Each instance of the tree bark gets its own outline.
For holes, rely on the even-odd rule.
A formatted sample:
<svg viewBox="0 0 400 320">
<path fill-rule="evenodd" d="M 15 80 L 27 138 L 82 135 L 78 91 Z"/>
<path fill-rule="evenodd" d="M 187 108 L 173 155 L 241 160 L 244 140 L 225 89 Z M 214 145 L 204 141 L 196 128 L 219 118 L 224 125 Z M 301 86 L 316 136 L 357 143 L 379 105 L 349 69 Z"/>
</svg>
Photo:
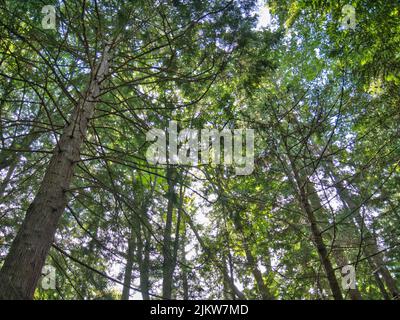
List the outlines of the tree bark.
<svg viewBox="0 0 400 320">
<path fill-rule="evenodd" d="M 303 211 L 307 217 L 313 241 L 316 248 L 322 265 L 323 265 L 332 294 L 335 300 L 343 300 L 342 293 L 338 282 L 326 247 L 321 232 L 314 214 L 314 211 L 309 201 L 307 189 L 308 179 L 308 174 L 301 173 L 297 166 L 296 158 L 293 158 L 287 140 L 287 136 L 281 127 L 277 126 L 285 149 L 285 156 L 288 158 L 282 160 L 277 149 L 276 151 L 276 155 L 284 167 L 290 181 L 296 191 L 298 200 Z M 295 116 L 290 116 L 290 121 L 293 121 L 299 124 Z M 275 115 L 278 123 L 280 123 L 280 119 Z M 286 168 L 287 164 L 290 168 Z"/>
<path fill-rule="evenodd" d="M 321 200 L 313 184 L 309 182 L 307 184 L 307 192 L 312 209 L 317 218 L 324 224 L 329 225 L 326 217 L 326 213 L 321 203 Z M 332 253 L 338 267 L 341 269 L 343 266 L 348 265 L 349 261 L 346 256 L 342 248 L 337 248 L 335 245 L 335 241 L 338 242 L 337 235 L 334 237 L 328 233 L 328 241 L 330 241 L 333 247 L 332 249 Z M 349 288 L 348 291 L 351 300 L 362 300 L 362 296 L 357 287 L 354 289 Z M 319 214 L 318 216 L 318 212 L 322 212 Z"/>
<path fill-rule="evenodd" d="M 301 204 L 304 210 L 307 214 L 308 219 L 310 224 L 310 228 L 312 233 L 314 242 L 326 273 L 327 277 L 333 296 L 335 300 L 341 300 L 343 299 L 341 291 L 337 280 L 330 260 L 328 254 L 327 250 L 322 238 L 321 231 L 318 226 L 316 220 L 306 196 L 304 188 L 300 188 L 300 198 Z"/>
<path fill-rule="evenodd" d="M 172 230 L 173 214 L 176 197 L 175 188 L 176 170 L 172 168 L 168 168 L 167 171 L 168 189 L 167 196 L 168 200 L 166 218 L 166 222 L 164 231 L 163 244 L 163 292 L 162 296 L 166 299 L 172 299 L 172 287 L 174 267 L 174 261 L 172 243 Z"/>
<path fill-rule="evenodd" d="M 240 232 L 242 236 L 242 242 L 248 264 L 250 267 L 257 285 L 258 292 L 263 300 L 273 300 L 274 298 L 266 285 L 264 281 L 263 276 L 257 265 L 257 261 L 252 253 L 248 243 L 248 240 L 244 234 L 241 219 L 242 218 L 238 217 L 234 219 L 233 218 L 236 230 Z"/>
<path fill-rule="evenodd" d="M 374 276 L 377 283 L 380 291 L 384 300 L 390 300 L 390 298 L 381 279 L 380 278 L 378 271 L 374 272 Z"/>
<path fill-rule="evenodd" d="M 65 128 L 55 149 L 37 194 L 27 211 L 26 216 L 12 244 L 0 273 L 0 299 L 32 299 L 47 255 L 53 240 L 59 220 L 64 211 L 67 204 L 67 198 L 66 194 L 73 176 L 75 163 L 80 160 L 80 149 L 86 135 L 89 121 L 94 111 L 98 98 L 102 92 L 101 85 L 108 73 L 110 46 L 107 45 L 96 70 L 92 76 L 84 98 L 79 102 L 71 116 L 69 124 Z"/>
<path fill-rule="evenodd" d="M 226 265 L 225 256 L 223 259 L 221 270 L 222 268 L 223 284 L 223 299 L 226 300 L 234 300 L 235 297 L 234 293 L 231 289 L 229 278 Z"/>
<path fill-rule="evenodd" d="M 331 168 L 329 168 L 331 178 L 332 178 L 339 196 L 341 200 L 347 209 L 354 214 L 355 219 L 357 226 L 360 231 L 363 230 L 363 236 L 366 240 L 366 244 L 364 249 L 366 256 L 371 256 L 371 260 L 373 264 L 373 268 L 375 268 L 381 275 L 393 298 L 399 296 L 399 290 L 397 287 L 395 279 L 391 275 L 384 262 L 382 253 L 376 254 L 380 251 L 373 236 L 369 228 L 365 223 L 363 218 L 360 212 L 360 206 L 352 198 L 348 191 L 344 186 L 342 180 L 341 182 Z"/>
<path fill-rule="evenodd" d="M 274 298 L 272 294 L 270 292 L 267 286 L 266 286 L 261 272 L 257 266 L 257 263 L 254 257 L 251 252 L 249 247 L 246 241 L 245 240 L 243 244 L 245 251 L 247 260 L 252 270 L 253 275 L 256 281 L 258 290 L 260 295 L 263 300 L 273 300 Z"/>
<path fill-rule="evenodd" d="M 349 263 L 348 260 L 341 249 L 339 248 L 334 248 L 332 251 L 334 257 L 336 261 L 336 263 L 340 269 L 341 271 L 341 268 Z M 355 289 L 351 289 L 351 288 L 348 289 L 348 293 L 350 297 L 351 300 L 362 300 L 362 296 L 357 287 Z"/>
<path fill-rule="evenodd" d="M 186 253 L 185 249 L 186 235 L 186 227 L 184 223 L 183 225 L 183 233 L 180 245 L 180 252 L 182 264 L 181 265 L 182 286 L 183 292 L 183 300 L 189 300 L 189 287 L 187 271 L 186 262 Z"/>
<path fill-rule="evenodd" d="M 139 267 L 140 277 L 140 287 L 142 295 L 143 300 L 150 300 L 149 289 L 149 282 L 150 250 L 150 237 L 146 229 L 141 230 L 142 227 L 139 223 L 138 227 L 137 250 L 137 258 Z"/>
<path fill-rule="evenodd" d="M 322 237 L 321 231 L 318 226 L 317 221 L 315 217 L 314 212 L 309 202 L 306 187 L 307 181 L 302 180 L 295 164 L 291 156 L 288 153 L 289 162 L 292 169 L 293 176 L 298 192 L 298 196 L 302 210 L 306 213 L 309 223 L 313 240 L 320 258 L 320 260 L 324 268 L 328 281 L 332 294 L 335 300 L 343 300 L 343 298 L 340 287 L 336 278 L 335 273 Z"/>
<path fill-rule="evenodd" d="M 226 290 L 228 288 L 225 288 L 226 292 L 225 290 L 226 294 L 228 292 L 232 293 L 231 294 L 234 300 L 236 295 L 240 300 L 246 300 L 246 299 L 243 293 L 238 289 L 234 283 L 234 279 L 230 276 L 227 269 L 226 264 L 225 258 L 224 257 L 222 262 L 223 264 L 221 270 L 223 273 L 224 284 L 226 283 L 227 287 L 228 285 L 230 289 L 230 291 Z"/>
<path fill-rule="evenodd" d="M 132 278 L 133 263 L 134 263 L 136 244 L 136 236 L 132 229 L 131 231 L 130 238 L 128 242 L 127 256 L 126 265 L 124 276 L 124 282 L 121 300 L 129 300 L 130 289 Z"/>
</svg>

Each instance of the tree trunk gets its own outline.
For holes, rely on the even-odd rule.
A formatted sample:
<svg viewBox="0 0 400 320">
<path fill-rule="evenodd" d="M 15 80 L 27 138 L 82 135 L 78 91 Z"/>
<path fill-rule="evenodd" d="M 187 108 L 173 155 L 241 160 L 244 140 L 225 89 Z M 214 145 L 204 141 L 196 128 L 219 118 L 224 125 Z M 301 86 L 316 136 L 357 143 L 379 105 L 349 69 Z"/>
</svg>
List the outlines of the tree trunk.
<svg viewBox="0 0 400 320">
<path fill-rule="evenodd" d="M 187 271 L 186 262 L 186 253 L 185 249 L 186 235 L 186 227 L 184 223 L 183 228 L 183 232 L 182 239 L 180 245 L 180 252 L 182 264 L 181 265 L 182 286 L 183 292 L 183 300 L 189 300 L 189 288 Z"/>
<path fill-rule="evenodd" d="M 303 209 L 307 214 L 308 219 L 310 224 L 310 227 L 317 250 L 326 273 L 327 277 L 333 296 L 335 300 L 341 300 L 343 299 L 340 288 L 338 283 L 330 260 L 328 254 L 327 250 L 322 238 L 321 231 L 318 226 L 316 220 L 309 203 L 305 192 L 303 187 L 300 190 L 300 199 Z"/>
<path fill-rule="evenodd" d="M 321 203 L 321 200 L 313 184 L 309 182 L 307 184 L 307 192 L 312 209 L 317 218 L 324 224 L 329 225 L 326 217 L 326 213 Z M 335 245 L 335 240 L 337 243 L 338 239 L 336 238 L 340 235 L 336 235 L 335 237 L 328 233 L 327 240 L 330 241 L 333 247 L 332 249 L 332 253 L 338 267 L 341 269 L 343 266 L 348 265 L 349 261 L 346 256 L 342 248 L 337 248 Z M 362 300 L 362 297 L 357 287 L 354 289 L 349 288 L 348 291 L 351 300 Z M 318 215 L 318 212 L 322 213 Z"/>
<path fill-rule="evenodd" d="M 222 263 L 223 264 L 221 270 L 223 273 L 224 285 L 225 283 L 228 287 L 225 288 L 226 291 L 225 291 L 226 295 L 228 295 L 228 291 L 234 300 L 236 296 L 241 300 L 246 300 L 246 299 L 243 293 L 238 289 L 234 283 L 234 279 L 229 274 L 226 265 L 225 257 L 224 256 Z M 229 286 L 230 291 L 226 290 Z"/>
<path fill-rule="evenodd" d="M 380 278 L 378 271 L 374 272 L 374 276 L 377 283 L 380 291 L 384 300 L 390 300 L 390 298 L 381 279 Z"/>
<path fill-rule="evenodd" d="M 242 221 L 241 223 L 240 217 L 238 217 L 234 219 L 233 218 L 236 230 L 240 232 L 242 236 L 242 242 L 248 264 L 250 267 L 256 282 L 258 291 L 260 295 L 263 300 L 271 300 L 275 298 L 273 296 L 266 285 L 264 281 L 263 276 L 257 265 L 257 262 L 251 251 L 251 249 L 249 246 L 248 241 L 243 231 Z"/>
<path fill-rule="evenodd" d="M 262 274 L 257 265 L 257 263 L 255 259 L 250 250 L 246 241 L 245 240 L 243 244 L 245 251 L 247 260 L 252 270 L 253 275 L 256 281 L 258 290 L 263 300 L 273 300 L 274 298 L 265 284 Z"/>
<path fill-rule="evenodd" d="M 166 222 L 164 231 L 163 244 L 163 291 L 162 296 L 166 299 L 172 299 L 172 287 L 174 267 L 174 261 L 172 243 L 172 228 L 174 205 L 176 200 L 175 187 L 176 171 L 172 168 L 168 168 L 167 170 L 168 190 L 167 195 L 168 201 L 166 217 Z"/>
<path fill-rule="evenodd" d="M 137 252 L 137 257 L 139 267 L 140 275 L 140 287 L 142 295 L 143 300 L 150 300 L 149 289 L 149 282 L 150 250 L 150 237 L 147 230 L 145 229 L 141 232 L 141 224 L 138 227 L 138 236 L 137 241 L 138 245 Z M 143 240 L 144 237 L 144 242 Z"/>
<path fill-rule="evenodd" d="M 80 148 L 86 135 L 89 121 L 94 111 L 97 100 L 102 91 L 101 84 L 108 73 L 108 65 L 110 46 L 107 45 L 98 68 L 92 76 L 84 98 L 79 102 L 71 116 L 70 121 L 60 138 L 54 152 L 38 192 L 35 198 L 27 210 L 26 216 L 12 244 L 0 273 L 0 299 L 32 299 L 47 255 L 54 238 L 58 222 L 67 204 L 67 193 L 73 175 L 75 163 L 80 160 Z"/>
<path fill-rule="evenodd" d="M 223 279 L 224 289 L 224 298 L 226 299 L 230 294 L 232 295 L 231 299 L 235 299 L 235 296 L 242 300 L 246 300 L 245 295 L 238 289 L 234 283 L 233 278 L 229 275 L 226 264 L 226 257 L 224 253 L 221 262 L 216 260 L 215 251 L 211 250 L 205 243 L 198 232 L 190 216 L 183 210 L 185 212 L 188 224 L 192 230 L 197 240 L 203 249 L 208 255 L 210 260 L 214 261 L 216 266 L 220 271 L 222 275 Z M 228 290 L 228 286 L 230 289 L 232 290 Z"/>
<path fill-rule="evenodd" d="M 132 279 L 132 273 L 135 254 L 136 244 L 136 236 L 132 229 L 131 231 L 130 238 L 128 242 L 127 258 L 126 262 L 126 266 L 124 276 L 124 282 L 121 300 L 129 300 L 129 296 L 131 283 Z"/>
<path fill-rule="evenodd" d="M 234 293 L 232 292 L 228 275 L 225 258 L 223 258 L 222 267 L 221 266 L 222 271 L 223 281 L 223 299 L 226 300 L 233 300 L 235 297 Z"/>
<path fill-rule="evenodd" d="M 332 251 L 333 255 L 340 270 L 341 270 L 343 266 L 348 265 L 348 260 L 345 256 L 342 249 L 338 248 L 334 248 Z M 348 293 L 350 297 L 351 300 L 362 300 L 362 296 L 357 287 L 355 289 L 351 289 L 351 288 L 348 289 Z"/>
<path fill-rule="evenodd" d="M 293 158 L 287 141 L 287 137 L 282 128 L 278 125 L 278 129 L 285 148 L 285 156 L 288 158 L 282 160 L 280 155 L 276 149 L 276 155 L 277 157 L 283 165 L 290 181 L 296 191 L 298 200 L 303 211 L 306 214 L 310 228 L 314 244 L 316 248 L 322 265 L 323 265 L 331 291 L 335 300 L 343 300 L 343 298 L 340 287 L 336 278 L 335 273 L 330 260 L 328 252 L 323 240 L 322 234 L 314 214 L 314 211 L 310 204 L 307 191 L 307 184 L 309 183 L 307 174 L 303 174 L 298 170 L 296 161 L 298 154 Z M 298 124 L 296 117 L 290 117 L 294 121 Z M 276 118 L 277 122 L 280 123 L 280 119 Z M 287 164 L 290 168 L 286 168 Z"/>
<path fill-rule="evenodd" d="M 360 206 L 352 198 L 348 191 L 340 180 L 333 171 L 332 168 L 329 168 L 331 179 L 332 177 L 336 189 L 340 198 L 343 203 L 347 208 L 354 215 L 357 226 L 360 231 L 363 230 L 363 236 L 367 242 L 364 249 L 366 256 L 371 256 L 373 267 L 381 274 L 384 281 L 390 292 L 393 297 L 397 297 L 399 295 L 399 291 L 397 287 L 395 279 L 392 276 L 386 266 L 383 259 L 382 253 L 376 254 L 380 251 L 373 236 L 369 228 L 365 223 L 363 218 L 360 212 Z"/>
<path fill-rule="evenodd" d="M 336 278 L 335 273 L 322 237 L 321 231 L 318 225 L 315 217 L 314 212 L 309 202 L 308 195 L 306 189 L 307 180 L 305 181 L 302 180 L 295 164 L 291 156 L 288 153 L 289 162 L 292 170 L 294 181 L 297 187 L 300 204 L 303 210 L 306 214 L 308 219 L 313 239 L 315 245 L 326 274 L 333 296 L 335 300 L 341 300 L 343 299 L 340 287 Z"/>
</svg>

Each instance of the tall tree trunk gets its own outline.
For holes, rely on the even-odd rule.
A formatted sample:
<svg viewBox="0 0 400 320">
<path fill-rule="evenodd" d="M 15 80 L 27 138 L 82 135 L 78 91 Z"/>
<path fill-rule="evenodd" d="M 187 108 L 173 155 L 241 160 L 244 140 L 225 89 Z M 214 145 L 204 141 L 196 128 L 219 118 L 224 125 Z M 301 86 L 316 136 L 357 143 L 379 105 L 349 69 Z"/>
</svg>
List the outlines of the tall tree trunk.
<svg viewBox="0 0 400 320">
<path fill-rule="evenodd" d="M 334 248 L 332 251 L 333 255 L 340 270 L 343 266 L 348 265 L 349 261 L 348 260 L 344 254 L 342 249 L 338 248 Z M 348 293 L 350 297 L 351 300 L 362 300 L 362 296 L 357 287 L 354 289 L 350 288 L 348 289 Z"/>
<path fill-rule="evenodd" d="M 328 225 L 327 216 L 322 204 L 321 205 L 321 200 L 313 184 L 309 182 L 307 184 L 307 192 L 312 209 L 319 221 L 322 221 L 322 223 Z M 333 247 L 331 251 L 338 267 L 341 268 L 349 263 L 349 261 L 346 256 L 342 248 L 337 248 L 335 245 L 335 241 L 339 241 L 337 240 L 338 235 L 334 236 L 327 232 L 327 240 L 331 242 Z M 362 296 L 357 287 L 354 289 L 349 288 L 348 291 L 351 300 L 362 300 Z"/>
<path fill-rule="evenodd" d="M 183 291 L 183 300 L 189 300 L 189 288 L 187 271 L 186 262 L 186 252 L 185 248 L 186 236 L 186 227 L 184 223 L 183 225 L 183 233 L 180 245 L 181 266 L 182 287 Z"/>
<path fill-rule="evenodd" d="M 147 210 L 151 196 L 154 190 L 154 185 L 152 188 L 147 198 L 143 192 L 143 185 L 138 183 L 139 182 L 134 178 L 133 187 L 135 191 L 134 208 L 140 208 L 140 211 L 132 210 L 129 222 L 130 228 L 130 232 L 128 244 L 126 267 L 124 277 L 124 285 L 121 300 L 129 300 L 129 295 L 132 276 L 133 265 L 135 260 L 135 249 L 137 252 L 136 256 L 139 266 L 139 273 L 143 271 L 145 276 L 147 273 L 147 281 L 143 281 L 148 283 L 148 270 L 142 270 L 141 265 L 144 259 L 147 259 L 147 264 L 146 269 L 148 266 L 149 252 L 143 259 L 142 254 L 144 249 L 141 233 L 141 224 L 145 225 L 147 222 Z M 149 296 L 148 284 L 145 289 L 145 295 Z"/>
<path fill-rule="evenodd" d="M 221 266 L 222 271 L 223 283 L 223 299 L 226 300 L 233 300 L 235 297 L 234 293 L 231 288 L 229 278 L 227 269 L 226 264 L 225 258 L 223 258 L 222 267 Z"/>
<path fill-rule="evenodd" d="M 221 270 L 223 274 L 224 284 L 228 285 L 227 286 L 224 291 L 226 295 L 226 297 L 231 296 L 232 299 L 235 299 L 237 296 L 240 300 L 244 300 L 246 299 L 243 293 L 238 289 L 234 283 L 234 278 L 230 275 L 226 266 L 226 257 L 224 256 L 223 258 Z M 226 289 L 230 288 L 229 289 L 229 290 Z"/>
<path fill-rule="evenodd" d="M 53 240 L 59 220 L 64 211 L 67 204 L 67 198 L 66 194 L 73 176 L 75 163 L 80 160 L 80 148 L 86 135 L 89 121 L 93 114 L 99 96 L 102 92 L 101 85 L 108 73 L 109 56 L 110 46 L 107 45 L 96 70 L 92 76 L 84 98 L 79 102 L 71 116 L 70 121 L 60 138 L 55 149 L 38 192 L 35 198 L 27 210 L 26 216 L 12 244 L 0 273 L 0 299 L 32 299 L 47 255 Z"/>
<path fill-rule="evenodd" d="M 256 282 L 258 291 L 260 295 L 263 300 L 271 300 L 275 298 L 273 296 L 266 285 L 264 281 L 263 276 L 257 265 L 257 261 L 252 253 L 248 243 L 248 240 L 245 235 L 243 231 L 243 227 L 240 216 L 233 219 L 236 230 L 240 232 L 242 236 L 242 243 L 246 256 L 247 262 L 250 267 Z"/>
<path fill-rule="evenodd" d="M 222 261 L 218 261 L 215 256 L 215 251 L 210 249 L 205 243 L 201 237 L 199 233 L 190 216 L 183 210 L 185 212 L 188 224 L 192 230 L 197 240 L 203 249 L 208 255 L 210 260 L 214 261 L 216 266 L 220 271 L 222 275 L 223 279 L 224 289 L 224 299 L 231 295 L 233 296 L 228 299 L 234 299 L 236 295 L 240 300 L 246 300 L 245 295 L 238 289 L 234 283 L 233 277 L 230 276 L 226 265 L 226 256 L 224 252 L 222 256 Z"/>
<path fill-rule="evenodd" d="M 176 183 L 176 169 L 169 167 L 167 170 L 168 189 L 167 196 L 168 201 L 167 208 L 165 230 L 164 228 L 163 247 L 163 291 L 162 296 L 166 299 L 172 299 L 172 287 L 174 267 L 174 261 L 172 243 L 172 227 L 174 206 L 176 201 L 175 185 Z"/>
<path fill-rule="evenodd" d="M 278 124 L 278 128 L 285 150 L 285 159 L 282 159 L 277 147 L 275 145 L 276 155 L 284 167 L 290 181 L 296 191 L 298 200 L 303 211 L 306 214 L 310 228 L 313 241 L 318 253 L 321 263 L 323 266 L 333 296 L 335 300 L 343 300 L 342 293 L 338 282 L 326 247 L 321 232 L 314 214 L 314 211 L 309 201 L 309 196 L 307 191 L 308 175 L 302 172 L 298 169 L 296 160 L 299 154 L 299 152 L 294 159 L 291 152 L 292 148 L 288 144 L 288 139 L 286 134 L 280 125 L 281 121 L 275 113 L 275 118 Z M 299 122 L 295 116 L 289 115 L 289 121 L 294 121 L 297 125 Z"/>
<path fill-rule="evenodd" d="M 243 243 L 243 244 L 246 255 L 247 261 L 249 265 L 250 266 L 254 277 L 256 281 L 258 290 L 263 300 L 273 300 L 274 298 L 273 296 L 266 285 L 263 278 L 262 274 L 257 265 L 257 263 L 245 239 Z"/>
<path fill-rule="evenodd" d="M 360 206 L 353 199 L 349 192 L 344 186 L 342 181 L 337 177 L 332 168 L 328 168 L 330 172 L 330 175 L 335 185 L 335 187 L 341 200 L 348 210 L 354 214 L 355 220 L 358 228 L 360 232 L 363 231 L 363 236 L 366 240 L 366 244 L 364 249 L 366 256 L 370 256 L 373 264 L 373 268 L 377 270 L 381 274 L 384 281 L 392 296 L 396 298 L 399 294 L 399 291 L 397 287 L 395 279 L 393 278 L 385 264 L 382 253 L 378 253 L 379 251 L 376 241 L 368 227 L 365 223 L 363 218 L 360 212 Z"/>
<path fill-rule="evenodd" d="M 378 285 L 380 291 L 384 300 L 390 300 L 390 296 L 388 294 L 382 281 L 378 272 L 376 271 L 375 270 L 374 275 L 375 279 Z"/>
<path fill-rule="evenodd" d="M 340 287 L 336 278 L 335 273 L 330 260 L 327 249 L 324 243 L 322 236 L 321 231 L 318 225 L 312 208 L 309 201 L 309 197 L 307 193 L 307 185 L 309 181 L 300 178 L 300 174 L 294 161 L 289 153 L 289 149 L 286 145 L 286 149 L 288 153 L 289 163 L 292 170 L 292 175 L 297 189 L 299 202 L 308 219 L 313 239 L 315 245 L 326 274 L 329 285 L 333 296 L 335 300 L 341 300 L 343 299 Z"/>
<path fill-rule="evenodd" d="M 304 187 L 300 186 L 300 201 L 303 209 L 307 214 L 308 219 L 310 224 L 310 228 L 313 236 L 313 240 L 315 244 L 323 266 L 325 270 L 327 277 L 333 296 L 335 300 L 341 300 L 343 299 L 339 285 L 335 275 L 334 270 L 328 255 L 328 252 L 322 238 L 321 231 L 319 228 L 311 207 L 307 199 L 307 196 L 304 190 Z"/>
<path fill-rule="evenodd" d="M 136 235 L 133 229 L 131 227 L 130 238 L 128 244 L 127 254 L 126 265 L 124 276 L 122 296 L 121 295 L 121 300 L 129 300 L 130 289 L 132 278 L 132 273 L 135 255 L 136 243 Z"/>
<path fill-rule="evenodd" d="M 150 236 L 148 230 L 145 229 L 141 230 L 142 227 L 139 223 L 138 230 L 138 236 L 137 241 L 138 245 L 137 250 L 137 258 L 139 267 L 140 277 L 140 287 L 142 295 L 143 300 L 150 300 L 149 289 L 149 278 L 150 256 Z"/>
</svg>

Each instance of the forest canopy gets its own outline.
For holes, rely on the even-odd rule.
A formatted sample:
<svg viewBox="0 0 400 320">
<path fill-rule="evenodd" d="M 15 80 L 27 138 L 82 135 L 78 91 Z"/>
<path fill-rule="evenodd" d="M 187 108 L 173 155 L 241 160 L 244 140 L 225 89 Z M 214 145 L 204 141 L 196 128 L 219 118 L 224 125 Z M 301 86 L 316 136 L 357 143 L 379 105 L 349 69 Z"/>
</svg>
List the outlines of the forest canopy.
<svg viewBox="0 0 400 320">
<path fill-rule="evenodd" d="M 288 300 L 400 300 L 400 22 L 399 1 L 367 0 L 339 1 L 229 0 L 188 1 L 184 0 L 79 0 L 73 1 L 57 0 L 0 0 L 0 299 L 71 300 L 79 299 Z"/>
</svg>

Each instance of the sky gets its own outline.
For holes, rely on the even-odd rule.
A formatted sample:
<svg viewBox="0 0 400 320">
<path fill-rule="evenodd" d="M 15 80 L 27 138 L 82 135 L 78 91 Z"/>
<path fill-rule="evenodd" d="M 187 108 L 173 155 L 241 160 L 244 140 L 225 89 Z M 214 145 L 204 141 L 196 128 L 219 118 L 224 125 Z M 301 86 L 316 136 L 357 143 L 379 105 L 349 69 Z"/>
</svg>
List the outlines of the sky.
<svg viewBox="0 0 400 320">
<path fill-rule="evenodd" d="M 271 22 L 271 17 L 268 6 L 264 4 L 264 1 L 260 0 L 259 0 L 257 4 L 257 13 L 259 17 L 256 29 L 261 29 L 269 26 Z"/>
</svg>

